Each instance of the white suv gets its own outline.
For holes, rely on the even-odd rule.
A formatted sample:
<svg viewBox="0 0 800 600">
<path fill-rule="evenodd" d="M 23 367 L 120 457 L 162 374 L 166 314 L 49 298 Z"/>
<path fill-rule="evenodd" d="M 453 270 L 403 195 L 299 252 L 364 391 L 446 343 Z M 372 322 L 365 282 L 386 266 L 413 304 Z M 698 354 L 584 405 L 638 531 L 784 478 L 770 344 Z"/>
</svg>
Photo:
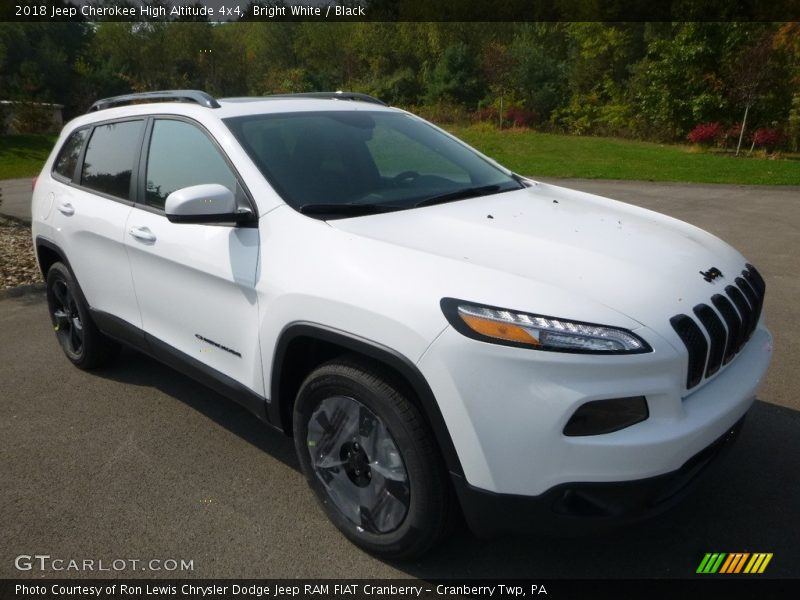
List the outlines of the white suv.
<svg viewBox="0 0 800 600">
<path fill-rule="evenodd" d="M 33 199 L 33 238 L 57 337 L 69 360 L 82 369 L 101 366 L 116 357 L 120 342 L 136 347 L 243 404 L 264 422 L 293 437 L 301 466 L 327 515 L 346 536 L 367 550 L 390 557 L 416 557 L 440 539 L 459 510 L 476 533 L 579 529 L 633 520 L 667 507 L 737 431 L 772 357 L 771 337 L 763 322 L 764 279 L 738 252 L 715 237 L 686 223 L 626 204 L 519 177 L 425 120 L 358 93 L 326 93 L 217 100 L 200 91 L 169 91 L 104 99 L 65 127 L 36 184 Z"/>
</svg>

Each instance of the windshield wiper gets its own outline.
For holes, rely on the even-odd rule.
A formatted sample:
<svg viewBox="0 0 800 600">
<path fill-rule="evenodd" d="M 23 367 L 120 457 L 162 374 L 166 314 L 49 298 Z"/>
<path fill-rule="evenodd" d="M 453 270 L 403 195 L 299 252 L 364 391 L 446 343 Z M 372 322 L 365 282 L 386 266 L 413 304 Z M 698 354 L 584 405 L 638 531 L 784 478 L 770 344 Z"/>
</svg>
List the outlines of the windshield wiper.
<svg viewBox="0 0 800 600">
<path fill-rule="evenodd" d="M 487 185 L 464 188 L 430 197 L 417 202 L 414 206 L 419 207 L 443 203 L 474 197 L 480 196 L 507 190 L 502 190 L 500 185 L 495 184 L 493 185 Z"/>
<path fill-rule="evenodd" d="M 328 214 L 333 215 L 356 216 L 388 212 L 405 209 L 406 207 L 382 204 L 361 204 L 345 203 L 341 204 L 331 203 L 313 203 L 300 206 L 298 210 L 303 214 L 314 215 L 324 215 Z"/>
</svg>

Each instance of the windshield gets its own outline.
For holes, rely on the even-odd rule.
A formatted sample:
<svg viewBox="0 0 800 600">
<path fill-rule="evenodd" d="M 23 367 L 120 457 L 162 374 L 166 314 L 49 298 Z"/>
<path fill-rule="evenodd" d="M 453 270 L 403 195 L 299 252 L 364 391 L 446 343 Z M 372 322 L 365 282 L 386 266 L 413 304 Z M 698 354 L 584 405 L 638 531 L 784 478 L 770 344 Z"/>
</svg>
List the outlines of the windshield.
<svg viewBox="0 0 800 600">
<path fill-rule="evenodd" d="M 274 188 L 291 207 L 310 215 L 336 217 L 353 216 L 398 210 L 522 188 L 519 182 L 468 148 L 418 118 L 403 113 L 347 111 L 252 115 L 226 119 L 227 125 Z"/>
</svg>

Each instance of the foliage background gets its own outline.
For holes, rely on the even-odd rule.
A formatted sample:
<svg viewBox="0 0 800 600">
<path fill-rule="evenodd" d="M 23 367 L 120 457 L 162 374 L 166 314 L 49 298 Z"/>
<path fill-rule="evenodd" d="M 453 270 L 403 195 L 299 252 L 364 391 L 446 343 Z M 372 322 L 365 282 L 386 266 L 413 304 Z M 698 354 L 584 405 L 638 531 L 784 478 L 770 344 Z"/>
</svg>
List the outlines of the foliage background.
<svg viewBox="0 0 800 600">
<path fill-rule="evenodd" d="M 0 99 L 64 103 L 67 118 L 83 112 L 95 99 L 128 92 L 170 88 L 198 88 L 219 96 L 247 95 L 341 89 L 363 91 L 444 122 L 463 122 L 477 119 L 582 135 L 609 135 L 657 141 L 683 140 L 697 124 L 716 122 L 725 133 L 739 125 L 748 105 L 747 132 L 763 127 L 778 130 L 785 148 L 796 151 L 800 140 L 800 23 L 597 23 L 421 23 L 417 22 L 333 23 L 294 22 L 216 24 L 201 22 L 0 23 Z"/>
</svg>

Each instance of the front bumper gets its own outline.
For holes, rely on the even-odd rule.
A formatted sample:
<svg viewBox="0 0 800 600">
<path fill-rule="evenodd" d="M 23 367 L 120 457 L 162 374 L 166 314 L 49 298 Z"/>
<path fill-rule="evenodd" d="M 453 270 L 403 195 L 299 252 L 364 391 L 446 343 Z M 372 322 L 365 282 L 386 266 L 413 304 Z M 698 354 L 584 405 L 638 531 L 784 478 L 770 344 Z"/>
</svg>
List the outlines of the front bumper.
<svg viewBox="0 0 800 600">
<path fill-rule="evenodd" d="M 675 472 L 734 426 L 750 408 L 771 359 L 772 339 L 762 322 L 741 351 L 729 365 L 689 393 L 685 388 L 686 357 L 653 331 L 637 330 L 655 349 L 647 354 L 611 356 L 576 355 L 506 347 L 469 339 L 450 328 L 441 334 L 417 364 L 429 383 L 444 418 L 463 471 L 463 483 L 478 490 L 504 495 L 538 497 L 574 482 L 601 483 L 647 480 Z M 579 437 L 566 437 L 562 430 L 574 412 L 587 401 L 646 396 L 650 416 L 644 421 L 612 433 Z"/>
<path fill-rule="evenodd" d="M 676 471 L 655 477 L 633 481 L 603 483 L 589 482 L 561 484 L 538 496 L 526 496 L 493 493 L 473 487 L 456 474 L 451 476 L 466 521 L 471 530 L 481 538 L 511 533 L 528 533 L 561 534 L 600 532 L 648 518 L 666 510 L 685 496 L 701 473 L 734 442 L 738 436 L 744 420 L 744 416 L 721 437 L 687 461 Z"/>
</svg>

